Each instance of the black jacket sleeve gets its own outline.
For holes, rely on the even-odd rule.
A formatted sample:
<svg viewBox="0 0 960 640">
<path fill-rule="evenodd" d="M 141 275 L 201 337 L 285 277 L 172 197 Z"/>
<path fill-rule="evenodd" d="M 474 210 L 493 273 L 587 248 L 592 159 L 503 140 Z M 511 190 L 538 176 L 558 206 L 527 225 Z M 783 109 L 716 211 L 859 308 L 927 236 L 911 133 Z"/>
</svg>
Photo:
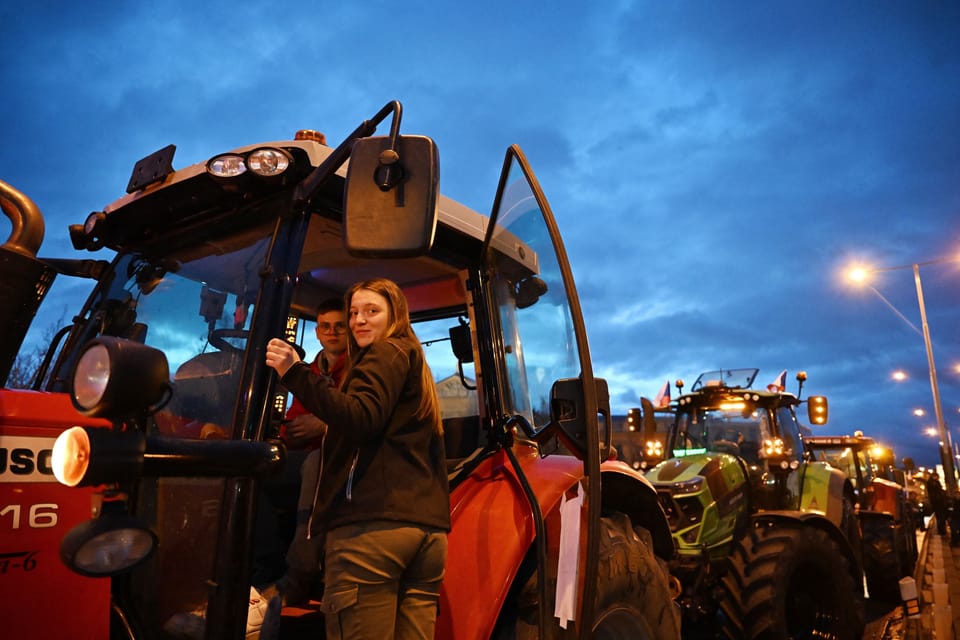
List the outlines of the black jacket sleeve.
<svg viewBox="0 0 960 640">
<path fill-rule="evenodd" d="M 290 368 L 281 380 L 284 386 L 299 399 L 306 409 L 330 425 L 349 425 L 349 429 L 344 429 L 343 436 L 359 445 L 376 438 L 383 433 L 400 398 L 410 371 L 410 356 L 397 342 L 389 340 L 380 340 L 361 350 L 355 359 L 341 389 L 331 388 L 323 378 L 312 371 L 308 365 L 302 362 Z"/>
</svg>

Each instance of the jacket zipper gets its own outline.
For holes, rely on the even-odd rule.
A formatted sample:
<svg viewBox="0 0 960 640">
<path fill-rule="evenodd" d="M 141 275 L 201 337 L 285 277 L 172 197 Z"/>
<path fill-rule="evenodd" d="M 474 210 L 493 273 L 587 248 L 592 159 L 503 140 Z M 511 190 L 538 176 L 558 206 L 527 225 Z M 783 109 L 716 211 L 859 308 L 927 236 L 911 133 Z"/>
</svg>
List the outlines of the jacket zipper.
<svg viewBox="0 0 960 640">
<path fill-rule="evenodd" d="M 352 490 L 355 471 L 358 463 L 359 453 L 359 449 L 355 454 L 353 461 L 351 465 L 346 488 L 346 498 L 348 502 L 352 501 Z"/>
<path fill-rule="evenodd" d="M 312 526 L 314 514 L 316 510 L 316 505 L 318 500 L 320 483 L 323 474 L 324 458 L 324 452 L 326 436 L 326 432 L 325 431 L 321 439 L 317 478 L 312 503 L 310 514 L 308 518 L 306 536 L 309 541 L 311 538 Z"/>
</svg>

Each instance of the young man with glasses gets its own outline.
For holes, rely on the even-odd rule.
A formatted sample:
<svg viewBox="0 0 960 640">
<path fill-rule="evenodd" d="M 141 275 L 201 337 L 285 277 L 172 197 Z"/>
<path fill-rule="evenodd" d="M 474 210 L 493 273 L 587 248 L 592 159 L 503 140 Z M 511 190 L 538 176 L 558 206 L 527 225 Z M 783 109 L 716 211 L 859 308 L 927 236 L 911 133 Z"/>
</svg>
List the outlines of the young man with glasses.
<svg viewBox="0 0 960 640">
<path fill-rule="evenodd" d="M 286 554 L 286 573 L 276 582 L 276 588 L 280 591 L 284 605 L 296 605 L 308 602 L 320 572 L 321 540 L 307 537 L 307 522 L 312 511 L 320 461 L 320 451 L 327 428 L 327 424 L 305 409 L 298 399 L 294 398 L 281 426 L 280 437 L 288 447 L 287 466 L 292 470 L 299 468 L 299 495 L 296 507 L 296 527 Z M 330 298 L 323 301 L 317 309 L 316 335 L 322 348 L 311 364 L 311 369 L 326 380 L 333 387 L 339 387 L 346 363 L 348 342 L 347 323 L 342 299 Z M 265 591 L 265 597 L 273 594 Z"/>
<path fill-rule="evenodd" d="M 308 537 L 307 524 L 313 505 L 320 461 L 320 448 L 327 429 L 327 424 L 306 409 L 295 397 L 286 414 L 280 435 L 290 449 L 307 451 L 300 468 L 301 482 L 297 509 L 296 528 L 286 556 L 287 572 L 277 585 L 286 604 L 302 604 L 308 601 L 315 580 L 320 572 L 321 540 Z M 340 387 L 346 362 L 348 342 L 346 317 L 342 299 L 330 298 L 320 304 L 317 311 L 316 335 L 322 347 L 310 366 L 312 370 L 326 379 L 332 387 Z"/>
<path fill-rule="evenodd" d="M 279 625 L 279 606 L 307 604 L 314 589 L 319 586 L 322 539 L 307 536 L 307 524 L 312 511 L 320 467 L 321 449 L 328 425 L 308 411 L 295 397 L 281 425 L 279 436 L 287 445 L 287 460 L 283 471 L 278 477 L 269 479 L 262 485 L 258 510 L 251 593 L 247 624 L 248 634 L 263 630 L 269 601 L 277 602 L 273 625 Z M 335 297 L 322 301 L 317 310 L 316 335 L 322 348 L 311 364 L 311 369 L 334 387 L 339 387 L 345 370 L 349 338 L 343 300 Z M 203 638 L 205 630 L 205 614 L 202 609 L 194 612 L 174 614 L 165 627 L 168 633 L 181 638 Z M 281 532 L 280 513 L 291 512 L 295 508 L 296 524 L 292 538 L 284 551 L 285 537 Z"/>
</svg>

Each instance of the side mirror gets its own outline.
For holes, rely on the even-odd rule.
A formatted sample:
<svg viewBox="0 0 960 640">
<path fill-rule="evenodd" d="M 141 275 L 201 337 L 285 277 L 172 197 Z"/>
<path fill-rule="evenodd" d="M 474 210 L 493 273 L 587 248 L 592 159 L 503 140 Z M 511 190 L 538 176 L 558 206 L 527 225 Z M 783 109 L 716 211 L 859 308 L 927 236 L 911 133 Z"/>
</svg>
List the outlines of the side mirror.
<svg viewBox="0 0 960 640">
<path fill-rule="evenodd" d="M 470 329 L 470 325 L 466 324 L 459 324 L 449 329 L 449 336 L 453 352 L 459 363 L 473 363 L 474 357 Z"/>
<path fill-rule="evenodd" d="M 823 425 L 827 423 L 828 419 L 828 404 L 826 396 L 809 396 L 807 400 L 807 409 L 809 422 L 814 425 Z"/>
<path fill-rule="evenodd" d="M 554 382 L 551 389 L 550 410 L 550 426 L 556 428 L 547 430 L 551 435 L 556 434 L 564 445 L 577 457 L 582 459 L 586 450 L 587 440 L 586 430 L 587 424 L 584 413 L 583 383 L 581 378 L 568 378 L 558 380 Z"/>
<path fill-rule="evenodd" d="M 344 231 L 347 250 L 354 257 L 392 258 L 422 255 L 431 249 L 436 225 L 439 190 L 439 166 L 438 151 L 432 139 L 422 136 L 398 136 L 396 149 L 391 149 L 389 136 L 359 138 L 354 144 L 350 156 L 344 202 Z"/>
<path fill-rule="evenodd" d="M 567 378 L 555 381 L 551 389 L 550 413 L 552 429 L 546 430 L 550 436 L 556 434 L 564 445 L 577 457 L 583 459 L 587 450 L 587 429 L 598 427 L 598 415 L 586 411 L 582 378 Z M 609 393 L 606 380 L 598 378 L 595 381 L 599 410 L 603 416 L 606 435 L 605 442 L 609 444 L 612 430 L 609 407 Z"/>
</svg>

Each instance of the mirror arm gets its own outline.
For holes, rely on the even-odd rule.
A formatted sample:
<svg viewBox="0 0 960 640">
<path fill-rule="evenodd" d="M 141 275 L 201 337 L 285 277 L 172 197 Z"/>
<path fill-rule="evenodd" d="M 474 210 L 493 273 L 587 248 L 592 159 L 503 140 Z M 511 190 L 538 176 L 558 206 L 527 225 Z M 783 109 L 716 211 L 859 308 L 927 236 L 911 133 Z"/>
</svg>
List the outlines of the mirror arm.
<svg viewBox="0 0 960 640">
<path fill-rule="evenodd" d="M 298 209 L 304 208 L 322 184 L 334 174 L 348 159 L 352 150 L 354 140 L 372 135 L 376 130 L 377 125 L 385 119 L 391 112 L 395 115 L 391 126 L 391 149 L 395 151 L 399 134 L 399 127 L 402 108 L 399 101 L 394 100 L 383 107 L 372 119 L 363 121 L 354 131 L 350 133 L 330 155 L 298 184 L 293 196 L 294 205 Z"/>
<path fill-rule="evenodd" d="M 462 386 L 468 390 L 476 390 L 478 386 L 474 385 L 470 385 L 466 380 L 463 369 L 463 365 L 462 361 L 458 360 L 458 371 Z"/>
</svg>

